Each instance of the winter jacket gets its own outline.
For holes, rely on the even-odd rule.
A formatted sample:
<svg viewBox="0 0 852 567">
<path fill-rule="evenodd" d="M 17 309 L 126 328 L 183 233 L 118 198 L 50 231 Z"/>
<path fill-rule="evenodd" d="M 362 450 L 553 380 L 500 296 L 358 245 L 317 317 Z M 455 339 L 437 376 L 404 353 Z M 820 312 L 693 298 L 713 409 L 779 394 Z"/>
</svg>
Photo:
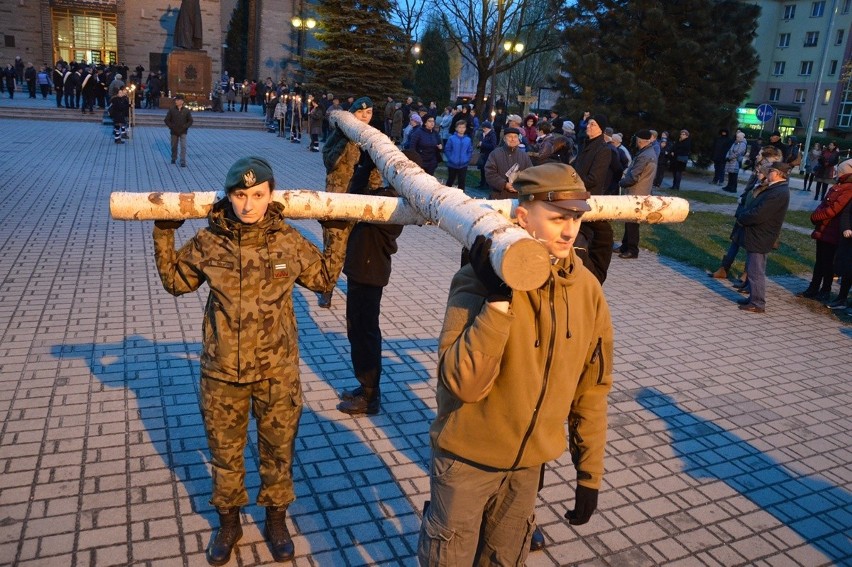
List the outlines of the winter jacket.
<svg viewBox="0 0 852 567">
<path fill-rule="evenodd" d="M 741 141 L 735 141 L 730 147 L 726 154 L 724 172 L 727 173 L 738 173 L 747 150 L 747 143 L 743 140 Z"/>
<path fill-rule="evenodd" d="M 835 167 L 839 162 L 839 151 L 837 150 L 832 151 L 826 148 L 818 159 L 817 164 L 814 169 L 813 172 L 817 178 L 826 182 L 832 182 L 835 175 Z"/>
<path fill-rule="evenodd" d="M 394 140 L 398 140 L 401 136 L 403 125 L 403 113 L 401 109 L 396 109 L 393 114 L 391 130 L 391 136 Z"/>
<path fill-rule="evenodd" d="M 318 136 L 322 134 L 322 125 L 324 117 L 324 111 L 321 105 L 318 105 L 312 109 L 308 115 L 308 133 L 313 136 L 314 135 Z"/>
<path fill-rule="evenodd" d="M 607 189 L 610 175 L 611 151 L 602 134 L 595 138 L 587 141 L 582 150 L 577 157 L 574 164 L 575 169 L 583 181 L 587 190 L 593 195 L 604 195 Z"/>
<path fill-rule="evenodd" d="M 383 287 L 387 285 L 391 274 L 392 262 L 391 256 L 398 251 L 397 240 L 403 229 L 402 225 L 359 222 L 355 226 L 349 236 L 343 270 L 349 280 L 365 285 Z M 391 187 L 360 191 L 358 192 L 373 196 L 398 197 L 396 191 Z"/>
<path fill-rule="evenodd" d="M 188 129 L 192 126 L 193 120 L 191 111 L 184 105 L 180 110 L 175 105 L 168 110 L 164 120 L 172 135 L 179 136 L 187 133 Z"/>
<path fill-rule="evenodd" d="M 672 171 L 685 171 L 691 152 L 692 140 L 688 137 L 683 140 L 678 140 L 674 143 L 670 163 L 670 167 Z"/>
<path fill-rule="evenodd" d="M 620 187 L 626 189 L 628 195 L 650 195 L 652 190 L 652 185 L 656 174 L 657 162 L 656 152 L 651 144 L 638 152 L 624 176 L 619 183 Z"/>
<path fill-rule="evenodd" d="M 468 136 L 464 135 L 452 134 L 447 141 L 444 150 L 444 156 L 448 167 L 455 169 L 466 168 L 469 164 L 473 149 L 473 144 L 471 140 Z"/>
<path fill-rule="evenodd" d="M 852 200 L 852 174 L 845 174 L 838 183 L 830 188 L 824 199 L 813 212 L 810 218 L 816 229 L 811 234 L 812 238 L 835 245 L 839 244 L 841 239 L 840 220 L 839 215 Z"/>
<path fill-rule="evenodd" d="M 486 303 L 487 291 L 468 264 L 453 277 L 438 350 L 437 416 L 429 431 L 432 446 L 478 464 L 499 469 L 534 467 L 560 457 L 566 448 L 565 422 L 569 427 L 570 450 L 580 485 L 599 489 L 602 478 L 607 415 L 607 397 L 612 385 L 613 332 L 609 310 L 599 283 L 572 251 L 571 256 L 552 265 L 550 278 L 540 288 L 529 291 L 514 291 L 509 312 L 505 314 Z"/>
<path fill-rule="evenodd" d="M 490 154 L 497 146 L 497 139 L 495 131 L 493 129 L 489 131 L 489 133 L 483 135 L 479 145 L 480 155 L 478 165 L 483 167 L 487 161 Z"/>
<path fill-rule="evenodd" d="M 127 124 L 129 113 L 129 98 L 126 96 L 115 96 L 110 99 L 110 104 L 108 108 L 109 115 L 115 123 Z"/>
<path fill-rule="evenodd" d="M 423 164 L 423 169 L 428 173 L 432 174 L 437 166 L 441 156 L 441 151 L 437 146 L 441 145 L 441 140 L 439 134 L 434 129 L 429 130 L 422 126 L 413 130 L 409 140 L 408 147 L 420 154 Z"/>
<path fill-rule="evenodd" d="M 210 289 L 202 329 L 203 342 L 200 362 L 202 375 L 220 381 L 244 384 L 298 373 L 298 339 L 291 292 L 295 283 L 317 292 L 329 291 L 336 283 L 329 274 L 338 272 L 343 259 L 345 239 L 334 239 L 328 267 L 323 261 L 323 255 L 311 242 L 285 222 L 282 205 L 272 201 L 264 218 L 254 224 L 243 224 L 235 218 L 229 201 L 225 197 L 215 204 L 208 215 L 208 224 L 176 252 L 174 230 L 154 228 L 155 261 L 165 291 L 176 296 L 192 292 L 207 282 Z"/>
<path fill-rule="evenodd" d="M 504 190 L 507 179 L 506 174 L 513 165 L 518 164 L 518 172 L 533 166 L 528 154 L 519 148 L 510 149 L 505 145 L 499 147 L 491 152 L 485 164 L 484 169 L 486 182 L 492 191 L 490 199 L 508 199 L 517 198 L 517 193 L 510 192 Z"/>
<path fill-rule="evenodd" d="M 789 203 L 789 188 L 787 180 L 770 185 L 765 188 L 759 186 L 753 190 L 753 196 L 736 215 L 737 224 L 743 227 L 743 238 L 742 243 L 748 252 L 765 254 L 770 252 L 773 248 L 774 243 L 778 240 Z"/>
</svg>

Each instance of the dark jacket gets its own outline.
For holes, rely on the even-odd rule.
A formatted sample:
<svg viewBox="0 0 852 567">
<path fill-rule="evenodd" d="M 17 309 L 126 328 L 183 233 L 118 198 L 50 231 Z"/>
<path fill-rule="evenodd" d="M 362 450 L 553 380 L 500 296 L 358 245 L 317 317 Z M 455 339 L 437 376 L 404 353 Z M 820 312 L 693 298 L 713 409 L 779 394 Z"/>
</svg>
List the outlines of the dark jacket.
<svg viewBox="0 0 852 567">
<path fill-rule="evenodd" d="M 501 146 L 490 153 L 489 157 L 484 167 L 486 182 L 492 191 L 490 199 L 507 199 L 516 198 L 518 194 L 509 192 L 504 190 L 507 179 L 506 174 L 513 165 L 518 164 L 518 172 L 533 166 L 527 153 L 522 150 L 518 147 L 511 149 L 505 146 Z"/>
<path fill-rule="evenodd" d="M 607 144 L 610 151 L 610 160 L 607 184 L 607 188 L 605 194 L 610 195 L 619 195 L 619 183 L 626 167 L 625 162 L 627 157 L 618 148 L 611 144 Z"/>
<path fill-rule="evenodd" d="M 392 262 L 391 256 L 398 251 L 397 240 L 403 229 L 403 225 L 358 222 L 352 230 L 348 239 L 343 272 L 350 280 L 365 285 L 383 287 L 388 284 L 391 272 Z M 399 196 L 391 186 L 374 190 L 365 189 L 361 193 L 373 196 L 394 197 Z"/>
<path fill-rule="evenodd" d="M 420 155 L 423 162 L 423 170 L 431 174 L 433 173 L 441 157 L 440 151 L 437 146 L 441 144 L 441 137 L 435 129 L 429 130 L 423 127 L 415 129 L 411 134 L 409 144 L 409 148 L 415 151 Z"/>
<path fill-rule="evenodd" d="M 165 123 L 170 130 L 171 134 L 177 136 L 185 134 L 192 125 L 193 121 L 191 112 L 185 105 L 180 109 L 175 106 L 169 109 L 164 119 Z"/>
<path fill-rule="evenodd" d="M 852 202 L 849 202 L 838 216 L 839 229 L 841 236 L 835 257 L 834 270 L 835 274 L 841 277 L 852 277 L 852 238 L 843 237 L 843 232 L 847 230 L 852 230 Z"/>
<path fill-rule="evenodd" d="M 688 136 L 686 139 L 682 140 L 678 139 L 673 146 L 670 167 L 672 171 L 683 171 L 686 169 L 688 160 L 691 153 L 691 149 L 692 141 Z"/>
<path fill-rule="evenodd" d="M 764 189 L 760 187 L 755 188 L 753 198 L 736 214 L 737 224 L 743 227 L 743 245 L 748 252 L 765 254 L 771 251 L 780 234 L 790 197 L 788 184 L 786 180 L 768 186 Z"/>
<path fill-rule="evenodd" d="M 129 112 L 129 98 L 126 96 L 115 96 L 110 99 L 110 105 L 108 111 L 111 118 L 117 123 L 127 123 Z"/>
<path fill-rule="evenodd" d="M 609 180 L 612 155 L 610 148 L 605 141 L 602 134 L 595 138 L 587 141 L 575 161 L 574 167 L 589 192 L 593 195 L 605 195 Z"/>
<path fill-rule="evenodd" d="M 491 129 L 487 134 L 483 135 L 479 146 L 480 152 L 480 156 L 478 164 L 480 166 L 484 166 L 490 154 L 497 146 L 497 139 L 495 130 Z"/>
</svg>

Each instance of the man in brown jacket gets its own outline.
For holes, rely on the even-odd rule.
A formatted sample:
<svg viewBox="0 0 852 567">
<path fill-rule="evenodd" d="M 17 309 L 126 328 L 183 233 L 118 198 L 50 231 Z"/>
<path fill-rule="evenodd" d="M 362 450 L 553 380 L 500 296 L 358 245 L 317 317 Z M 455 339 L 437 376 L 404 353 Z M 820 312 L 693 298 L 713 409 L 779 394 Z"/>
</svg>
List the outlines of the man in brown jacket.
<svg viewBox="0 0 852 567">
<path fill-rule="evenodd" d="M 565 514 L 571 524 L 585 524 L 596 508 L 598 490 L 602 482 L 608 393 L 611 387 L 613 332 L 609 310 L 599 283 L 574 252 L 574 244 L 589 195 L 574 168 L 560 163 L 548 163 L 521 171 L 513 184 L 518 193 L 517 223 L 544 244 L 552 259 L 551 276 L 540 288 L 528 291 L 511 290 L 496 274 L 489 259 L 490 241 L 479 237 L 470 250 L 470 262 L 453 277 L 443 328 L 439 338 L 437 416 L 431 427 L 431 503 L 424 515 L 419 538 L 418 555 L 421 566 L 435 566 L 448 557 L 453 565 L 475 565 L 480 561 L 503 565 L 524 565 L 535 526 L 534 508 L 542 464 L 558 458 L 566 449 L 565 422 L 569 425 L 570 452 L 576 471 L 575 507 Z"/>
</svg>

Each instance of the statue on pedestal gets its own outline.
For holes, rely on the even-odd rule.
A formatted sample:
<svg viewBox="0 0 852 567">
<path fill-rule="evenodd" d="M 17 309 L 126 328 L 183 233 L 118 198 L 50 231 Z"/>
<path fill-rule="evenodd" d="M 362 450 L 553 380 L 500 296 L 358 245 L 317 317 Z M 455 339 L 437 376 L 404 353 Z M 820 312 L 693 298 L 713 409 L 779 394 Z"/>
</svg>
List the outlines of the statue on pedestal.
<svg viewBox="0 0 852 567">
<path fill-rule="evenodd" d="M 182 0 L 174 31 L 174 46 L 179 48 L 200 50 L 203 48 L 202 33 L 202 26 L 200 0 Z"/>
</svg>

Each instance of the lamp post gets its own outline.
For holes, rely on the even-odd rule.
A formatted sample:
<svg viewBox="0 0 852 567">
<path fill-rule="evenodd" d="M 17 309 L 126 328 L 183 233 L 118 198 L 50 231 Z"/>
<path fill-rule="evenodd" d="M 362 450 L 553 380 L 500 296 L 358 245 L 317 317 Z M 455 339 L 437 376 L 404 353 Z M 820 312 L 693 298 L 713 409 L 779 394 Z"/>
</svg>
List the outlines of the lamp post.
<svg viewBox="0 0 852 567">
<path fill-rule="evenodd" d="M 513 54 L 521 54 L 524 49 L 524 44 L 519 42 L 509 40 L 504 42 L 503 47 L 505 51 L 509 53 L 509 57 L 511 58 Z M 507 81 L 506 98 L 506 103 L 508 107 L 512 77 L 513 65 L 510 65 L 509 69 L 509 73 Z"/>
<path fill-rule="evenodd" d="M 304 49 L 304 35 L 306 30 L 310 30 L 316 27 L 317 23 L 317 20 L 311 17 L 306 18 L 302 17 L 300 12 L 300 16 L 294 16 L 291 20 L 292 27 L 297 30 L 297 55 L 301 65 Z"/>
<path fill-rule="evenodd" d="M 491 105 L 491 118 L 493 121 L 496 114 L 496 82 L 498 58 L 499 39 L 503 24 L 503 16 L 504 0 L 497 0 L 497 23 L 494 31 L 493 60 L 490 95 Z"/>
</svg>

